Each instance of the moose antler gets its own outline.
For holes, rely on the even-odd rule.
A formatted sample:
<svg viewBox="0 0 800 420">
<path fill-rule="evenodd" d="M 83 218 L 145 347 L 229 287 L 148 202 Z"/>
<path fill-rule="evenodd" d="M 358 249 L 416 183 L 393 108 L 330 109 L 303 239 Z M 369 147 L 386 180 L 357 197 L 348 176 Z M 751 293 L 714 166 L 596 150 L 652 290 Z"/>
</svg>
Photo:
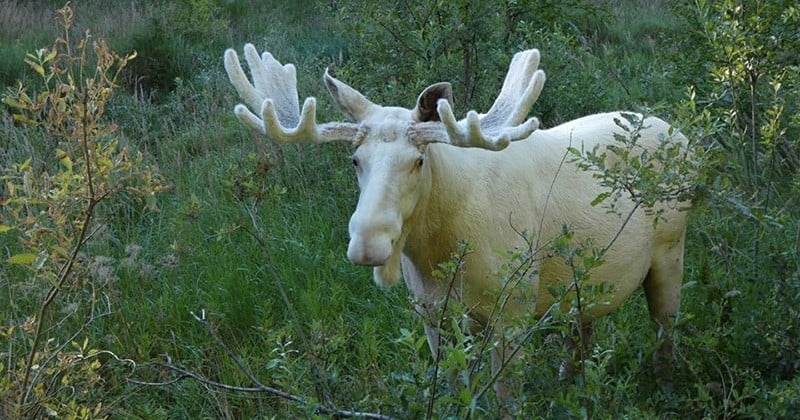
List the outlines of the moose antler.
<svg viewBox="0 0 800 420">
<path fill-rule="evenodd" d="M 542 70 L 537 70 L 540 60 L 540 54 L 537 48 L 515 53 L 499 95 L 486 115 L 482 119 L 484 125 L 491 126 L 499 125 L 508 126 L 518 125 L 523 122 L 533 104 L 538 98 L 544 86 L 546 77 Z"/>
<path fill-rule="evenodd" d="M 335 122 L 318 125 L 316 121 L 316 100 L 313 96 L 306 99 L 300 112 L 296 81 L 296 70 L 292 64 L 281 65 L 268 51 L 259 56 L 253 44 L 245 44 L 244 53 L 252 76 L 253 84 L 248 80 L 240 63 L 237 53 L 231 49 L 226 50 L 224 58 L 225 68 L 231 82 L 241 97 L 248 106 L 241 104 L 235 105 L 234 112 L 244 124 L 280 142 L 319 143 L 342 140 L 351 141 L 358 131 L 358 124 Z M 260 118 L 247 107 L 258 110 Z"/>
<path fill-rule="evenodd" d="M 443 142 L 462 147 L 477 147 L 492 150 L 501 150 L 508 146 L 510 142 L 526 138 L 539 127 L 539 120 L 534 117 L 524 121 L 532 105 L 538 98 L 543 88 L 546 77 L 542 70 L 537 70 L 540 58 L 539 50 L 532 49 L 515 54 L 512 60 L 501 91 L 487 114 L 482 115 L 473 110 L 469 111 L 465 119 L 459 121 L 455 118 L 450 103 L 445 99 L 440 99 L 437 104 L 437 111 L 441 120 L 441 125 L 437 123 L 419 123 L 412 127 L 412 136 L 423 142 Z M 443 125 L 444 131 L 440 130 Z"/>
</svg>

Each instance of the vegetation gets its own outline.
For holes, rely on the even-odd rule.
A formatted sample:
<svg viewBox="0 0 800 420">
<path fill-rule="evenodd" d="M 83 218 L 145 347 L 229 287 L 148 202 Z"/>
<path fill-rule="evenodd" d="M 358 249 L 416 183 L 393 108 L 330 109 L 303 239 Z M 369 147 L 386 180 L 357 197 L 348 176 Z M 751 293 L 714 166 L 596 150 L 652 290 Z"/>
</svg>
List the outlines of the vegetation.
<svg viewBox="0 0 800 420">
<path fill-rule="evenodd" d="M 544 0 L 397 2 L 385 6 L 359 0 L 291 2 L 239 0 L 131 1 L 123 8 L 95 0 L 75 1 L 70 16 L 61 2 L 0 0 L 0 82 L 4 86 L 0 137 L 0 417 L 129 418 L 275 418 L 379 413 L 396 417 L 492 417 L 505 410 L 523 418 L 800 417 L 800 110 L 800 8 L 788 1 L 731 0 L 686 2 L 611 0 Z M 372 284 L 371 271 L 351 265 L 345 258 L 346 223 L 357 196 L 346 145 L 285 146 L 268 143 L 237 122 L 230 109 L 238 101 L 221 67 L 222 49 L 246 42 L 297 65 L 300 95 L 320 97 L 320 120 L 338 119 L 319 79 L 325 66 L 334 65 L 339 76 L 379 102 L 410 107 L 423 87 L 442 80 L 454 82 L 458 112 L 489 109 L 512 53 L 523 48 L 539 47 L 548 82 L 533 111 L 547 127 L 592 112 L 622 109 L 655 113 L 674 123 L 693 143 L 693 197 L 681 313 L 673 332 L 678 357 L 670 384 L 653 376 L 651 358 L 661 339 L 648 324 L 643 294 L 637 295 L 618 312 L 599 321 L 580 376 L 559 379 L 559 362 L 570 353 L 561 338 L 570 334 L 574 310 L 509 326 L 508 334 L 523 338 L 519 364 L 502 372 L 516 399 L 507 407 L 487 391 L 494 381 L 482 355 L 492 345 L 483 337 L 471 337 L 460 320 L 465 309 L 453 301 L 437 321 L 448 341 L 433 359 L 405 287 L 381 290 Z M 558 239 L 552 253 L 575 263 L 577 284 L 599 260 L 589 244 L 579 250 Z M 644 206 L 657 194 L 685 194 L 681 182 L 644 178 L 632 181 Z M 619 174 L 577 151 L 572 151 L 612 189 Z M 470 244 L 465 244 L 436 274 L 454 280 Z M 509 275 L 525 274 L 525 255 L 509 252 Z M 675 158 L 669 149 L 658 160 Z"/>
</svg>

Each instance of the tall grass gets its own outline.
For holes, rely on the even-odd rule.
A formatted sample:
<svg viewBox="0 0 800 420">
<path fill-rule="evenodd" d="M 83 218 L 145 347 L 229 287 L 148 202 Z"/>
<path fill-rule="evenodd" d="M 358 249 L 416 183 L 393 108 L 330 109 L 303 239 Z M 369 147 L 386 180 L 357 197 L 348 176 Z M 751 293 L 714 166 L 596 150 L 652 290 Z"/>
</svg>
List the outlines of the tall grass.
<svg viewBox="0 0 800 420">
<path fill-rule="evenodd" d="M 0 37 L 5 43 L 16 40 L 32 37 L 36 39 L 47 41 L 53 38 L 58 33 L 52 24 L 54 17 L 54 9 L 39 2 L 23 2 L 15 0 L 3 0 L 0 4 Z"/>
</svg>

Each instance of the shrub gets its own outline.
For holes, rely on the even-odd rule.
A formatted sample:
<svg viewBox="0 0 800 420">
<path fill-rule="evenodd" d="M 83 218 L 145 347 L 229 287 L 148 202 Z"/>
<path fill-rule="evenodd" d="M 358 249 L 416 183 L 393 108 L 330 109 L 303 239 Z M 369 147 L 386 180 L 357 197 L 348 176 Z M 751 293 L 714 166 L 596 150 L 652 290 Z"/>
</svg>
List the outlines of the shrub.
<svg viewBox="0 0 800 420">
<path fill-rule="evenodd" d="M 137 59 L 126 69 L 126 84 L 139 99 L 147 101 L 151 99 L 161 102 L 176 86 L 177 80 L 190 78 L 195 71 L 193 64 L 192 50 L 180 36 L 167 27 L 167 23 L 160 18 L 151 18 L 148 24 L 139 32 L 133 35 L 126 47 L 137 52 Z"/>
<path fill-rule="evenodd" d="M 349 60 L 344 70 L 346 79 L 360 86 L 372 87 L 380 86 L 382 91 L 369 95 L 384 103 L 401 104 L 412 107 L 417 94 L 430 84 L 455 77 L 454 90 L 456 105 L 459 109 L 490 106 L 493 99 L 484 85 L 503 79 L 502 68 L 497 65 L 507 62 L 508 52 L 504 47 L 514 49 L 519 40 L 514 20 L 513 2 L 494 3 L 489 1 L 467 2 L 436 1 L 429 3 L 401 2 L 393 7 L 385 7 L 373 2 L 353 1 L 344 3 L 338 12 L 352 38 L 353 47 L 349 51 Z"/>
<path fill-rule="evenodd" d="M 686 367 L 693 375 L 685 380 L 698 383 L 694 394 L 706 411 L 694 413 L 713 416 L 752 415 L 769 412 L 786 418 L 797 417 L 798 407 L 785 398 L 779 402 L 762 396 L 798 382 L 800 335 L 797 308 L 800 304 L 798 247 L 800 215 L 795 204 L 799 184 L 797 180 L 800 125 L 799 68 L 785 57 L 796 48 L 797 38 L 792 35 L 800 23 L 800 15 L 791 2 L 754 3 L 728 0 L 719 2 L 698 2 L 697 8 L 688 11 L 698 30 L 693 36 L 703 53 L 700 68 L 707 68 L 707 77 L 689 91 L 689 97 L 676 108 L 684 133 L 706 149 L 709 157 L 703 170 L 706 181 L 705 198 L 696 211 L 687 259 L 696 274 L 696 282 L 690 282 L 683 328 Z"/>
<path fill-rule="evenodd" d="M 99 258 L 92 255 L 91 239 L 103 229 L 96 216 L 107 210 L 112 198 L 123 193 L 141 197 L 152 207 L 154 194 L 164 188 L 159 175 L 143 163 L 143 156 L 119 145 L 115 126 L 104 121 L 106 103 L 117 86 L 115 82 L 123 68 L 134 55 L 121 56 L 110 50 L 103 39 L 91 41 L 87 33 L 75 41 L 71 39 L 72 9 L 66 6 L 58 11 L 58 21 L 64 32 L 52 46 L 27 55 L 26 61 L 35 72 L 44 88 L 35 94 L 21 84 L 4 95 L 3 102 L 14 110 L 13 121 L 36 136 L 21 135 L 28 144 L 22 149 L 30 154 L 24 162 L 4 164 L 1 177 L 4 189 L 0 206 L 0 239 L 10 253 L 1 272 L 10 279 L 5 298 L 14 303 L 2 328 L 3 339 L 11 343 L 4 361 L 0 391 L 4 397 L 0 413 L 7 418 L 30 418 L 48 416 L 97 417 L 103 414 L 101 360 L 116 355 L 90 346 L 86 329 L 98 318 L 109 314 L 108 290 L 114 287 L 114 278 L 97 270 Z"/>
</svg>

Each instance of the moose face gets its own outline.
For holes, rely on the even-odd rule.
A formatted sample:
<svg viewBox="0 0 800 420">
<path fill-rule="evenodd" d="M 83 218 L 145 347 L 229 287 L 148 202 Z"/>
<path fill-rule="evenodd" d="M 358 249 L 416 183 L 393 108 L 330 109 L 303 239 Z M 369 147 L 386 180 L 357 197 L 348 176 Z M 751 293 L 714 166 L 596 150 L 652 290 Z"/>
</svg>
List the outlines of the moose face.
<svg viewBox="0 0 800 420">
<path fill-rule="evenodd" d="M 379 266 L 385 265 L 392 255 L 401 252 L 404 240 L 403 227 L 405 223 L 412 215 L 427 185 L 426 178 L 430 176 L 425 164 L 425 148 L 413 144 L 407 137 L 407 124 L 389 124 L 391 125 L 372 126 L 367 129 L 366 138 L 357 148 L 352 158 L 360 190 L 358 203 L 349 223 L 350 240 L 347 255 L 350 261 L 358 265 Z"/>
</svg>

